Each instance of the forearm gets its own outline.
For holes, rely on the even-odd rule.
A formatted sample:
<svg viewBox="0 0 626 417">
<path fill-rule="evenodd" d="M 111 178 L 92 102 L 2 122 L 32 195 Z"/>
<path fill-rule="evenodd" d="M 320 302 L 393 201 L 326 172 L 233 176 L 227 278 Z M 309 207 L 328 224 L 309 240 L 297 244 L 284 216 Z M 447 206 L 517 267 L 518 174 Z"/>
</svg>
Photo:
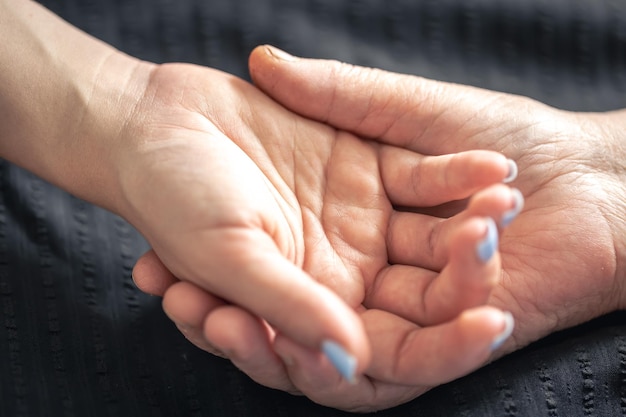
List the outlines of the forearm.
<svg viewBox="0 0 626 417">
<path fill-rule="evenodd" d="M 125 55 L 111 47 L 83 33 L 36 3 L 26 0 L 0 0 L 0 36 L 3 40 L 0 55 L 0 156 L 15 163 L 78 196 L 116 211 L 119 199 L 114 160 L 121 147 L 120 134 L 126 121 L 131 117 L 134 107 L 142 93 L 150 73 L 148 65 Z"/>
</svg>

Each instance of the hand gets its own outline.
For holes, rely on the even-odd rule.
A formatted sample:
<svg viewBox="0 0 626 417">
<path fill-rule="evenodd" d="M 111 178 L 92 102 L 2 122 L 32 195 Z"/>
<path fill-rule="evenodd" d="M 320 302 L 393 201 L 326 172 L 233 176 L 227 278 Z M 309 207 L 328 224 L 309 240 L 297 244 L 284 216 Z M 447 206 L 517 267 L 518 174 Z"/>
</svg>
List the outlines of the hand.
<svg viewBox="0 0 626 417">
<path fill-rule="evenodd" d="M 139 152 L 129 153 L 127 193 L 133 215 L 128 216 L 155 248 L 138 262 L 133 275 L 143 291 L 165 295 L 164 308 L 190 340 L 206 350 L 225 355 L 259 383 L 292 392 L 299 391 L 323 404 L 351 410 L 369 410 L 395 405 L 481 366 L 511 329 L 506 316 L 496 309 L 481 307 L 500 276 L 494 222 L 503 220 L 505 213 L 521 209 L 519 194 L 498 183 L 510 174 L 511 165 L 501 154 L 479 151 L 432 157 L 366 140 L 293 115 L 244 82 L 221 73 L 197 67 L 171 65 L 160 67 L 147 96 L 150 123 L 131 135 L 141 138 Z M 343 380 L 318 351 L 324 339 L 336 340 L 358 359 L 356 374 L 367 374 L 352 385 Z M 465 199 L 484 187 L 458 216 L 445 220 L 404 210 Z M 403 312 L 403 317 L 372 308 L 395 300 L 394 308 Z M 490 250 L 476 254 L 486 243 Z M 369 364 L 369 346 L 375 359 Z M 338 293 L 344 304 L 331 297 Z"/>
<path fill-rule="evenodd" d="M 548 107 L 531 99 L 331 62 L 299 59 L 287 56 L 276 50 L 259 49 L 251 56 L 251 72 L 255 84 L 286 107 L 303 115 L 360 135 L 378 138 L 381 142 L 410 149 L 428 155 L 437 155 L 476 149 L 487 149 L 501 152 L 518 162 L 520 175 L 513 185 L 519 188 L 526 198 L 525 210 L 501 239 L 503 275 L 488 304 L 512 311 L 516 321 L 515 331 L 498 355 L 524 346 L 552 332 L 581 323 L 603 314 L 626 306 L 626 169 L 625 112 L 598 114 L 570 113 Z M 375 305 L 380 308 L 403 315 L 392 302 Z"/>
<path fill-rule="evenodd" d="M 294 349 L 307 349 L 317 359 L 321 347 L 348 378 L 369 368 L 370 348 L 361 317 L 353 310 L 372 297 L 364 290 L 398 273 L 386 261 L 407 256 L 402 243 L 410 239 L 411 226 L 420 225 L 419 215 L 399 214 L 391 204 L 419 202 L 424 197 L 410 194 L 394 194 L 393 186 L 410 186 L 416 173 L 443 178 L 447 183 L 434 183 L 435 196 L 444 200 L 464 198 L 479 188 L 500 181 L 509 167 L 503 157 L 492 153 L 467 153 L 457 157 L 432 158 L 365 141 L 347 133 L 297 117 L 260 93 L 254 87 L 224 73 L 187 65 L 158 66 L 138 61 L 82 33 L 34 2 L 0 0 L 0 33 L 7 47 L 0 48 L 0 79 L 5 88 L 0 96 L 0 155 L 81 198 L 96 203 L 125 217 L 145 235 L 159 257 L 174 275 L 220 297 L 212 311 L 226 318 L 216 328 L 217 342 L 228 340 L 231 323 L 240 324 L 242 315 L 251 320 L 252 336 L 262 342 L 256 348 L 270 360 L 268 368 L 283 376 L 282 362 L 269 354 L 292 342 Z M 475 200 L 465 219 L 458 217 L 456 233 L 438 233 L 431 245 L 450 257 L 444 270 L 432 286 L 425 285 L 433 278 L 410 264 L 402 272 L 412 271 L 427 282 L 423 286 L 433 289 L 414 307 L 424 315 L 424 321 L 443 321 L 456 315 L 458 309 L 484 303 L 498 275 L 499 258 L 495 250 L 495 232 L 488 233 L 485 216 L 497 217 L 512 204 L 508 188 L 494 188 Z M 480 309 L 447 325 L 461 327 L 457 333 L 446 333 L 446 324 L 438 334 L 438 342 L 428 346 L 431 350 L 460 335 L 461 370 L 480 362 L 497 333 L 506 330 L 502 313 L 494 309 Z M 459 282 L 458 270 L 463 264 L 468 266 L 468 282 Z M 450 293 L 461 305 L 445 306 Z M 470 297 L 462 297 L 455 285 L 467 290 Z M 409 339 L 418 348 L 422 336 Z M 332 369 L 325 358 L 320 369 Z M 448 373 L 460 372 L 453 362 Z M 447 355 L 436 355 L 441 366 Z M 425 239 L 416 243 L 428 248 Z"/>
<path fill-rule="evenodd" d="M 242 316 L 250 319 L 250 336 L 261 341 L 255 348 L 260 356 L 267 358 L 271 381 L 286 374 L 269 344 L 283 340 L 308 349 L 317 358 L 322 347 L 348 378 L 369 368 L 370 347 L 361 318 L 353 309 L 366 299 L 365 289 L 386 269 L 388 256 L 398 258 L 409 230 L 403 230 L 397 216 L 391 204 L 397 196 L 386 192 L 390 180 L 409 185 L 416 170 L 434 177 L 449 171 L 449 184 L 435 184 L 441 199 L 459 198 L 505 177 L 508 167 L 503 157 L 492 153 L 466 154 L 459 157 L 427 158 L 407 152 L 400 167 L 390 155 L 400 152 L 394 147 L 382 146 L 295 116 L 245 82 L 216 71 L 188 65 L 154 65 L 134 59 L 76 29 L 35 2 L 0 0 L 0 34 L 7 47 L 0 49 L 0 79 L 5 88 L 0 97 L 0 155 L 80 198 L 104 207 L 126 218 L 150 241 L 156 253 L 174 275 L 213 293 L 231 305 L 215 309 L 213 317 L 226 316 L 216 327 L 216 342 L 226 342 Z M 437 311 L 439 292 L 455 286 L 454 271 L 470 257 L 474 262 L 469 281 L 476 287 L 462 305 L 483 304 L 500 266 L 492 234 L 482 252 L 485 263 L 477 264 L 475 245 L 486 236 L 487 221 L 469 216 L 449 242 L 432 242 L 450 256 L 450 272 L 443 271 L 426 303 L 425 311 Z M 460 353 L 482 352 L 504 325 L 504 315 L 492 309 L 464 320 L 463 330 L 471 335 L 460 345 Z M 473 212 L 482 216 L 499 213 L 497 208 L 482 215 L 479 208 L 491 199 L 511 203 L 509 190 L 495 189 L 476 201 Z M 477 355 L 467 355 L 463 366 L 473 366 Z M 457 305 L 442 311 L 453 317 Z"/>
</svg>

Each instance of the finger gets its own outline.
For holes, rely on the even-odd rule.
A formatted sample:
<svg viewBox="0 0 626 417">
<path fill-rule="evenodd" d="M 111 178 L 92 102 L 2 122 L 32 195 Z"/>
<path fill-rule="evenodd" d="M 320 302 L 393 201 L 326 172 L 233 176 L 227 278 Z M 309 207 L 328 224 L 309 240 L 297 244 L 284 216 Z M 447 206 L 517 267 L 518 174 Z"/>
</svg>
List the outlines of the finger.
<svg viewBox="0 0 626 417">
<path fill-rule="evenodd" d="M 390 265 L 378 275 L 364 302 L 367 308 L 385 310 L 423 326 L 440 324 L 454 318 L 464 310 L 485 304 L 500 278 L 500 258 L 497 251 L 498 243 L 498 231 L 494 221 L 489 218 L 470 218 L 458 227 L 450 238 L 450 249 L 449 262 L 440 274 L 428 270 L 402 265 Z"/>
<path fill-rule="evenodd" d="M 291 381 L 301 392 L 312 400 L 328 406 L 354 412 L 372 411 L 390 407 L 406 402 L 425 392 L 430 388 L 463 376 L 484 364 L 490 356 L 511 334 L 513 324 L 512 317 L 492 307 L 482 307 L 465 312 L 453 321 L 440 326 L 423 328 L 390 313 L 378 310 L 368 310 L 362 314 L 373 348 L 373 361 L 364 376 L 351 383 L 337 377 L 331 365 L 325 357 L 281 337 L 276 338 L 275 349 L 284 358 Z"/>
<path fill-rule="evenodd" d="M 331 363 L 323 355 L 299 345 L 281 336 L 277 336 L 275 343 L 275 350 L 283 359 L 291 381 L 299 391 L 313 401 L 330 407 L 352 412 L 369 412 L 389 408 L 408 401 L 425 392 L 429 388 L 422 386 L 397 384 L 378 381 L 367 376 L 363 376 L 349 383 L 344 378 L 339 378 Z"/>
<path fill-rule="evenodd" d="M 290 381 L 282 363 L 271 348 L 273 336 L 266 324 L 238 307 L 228 305 L 222 300 L 210 294 L 193 284 L 186 282 L 180 282 L 168 288 L 163 300 L 164 311 L 188 340 L 199 348 L 208 352 L 228 359 L 252 379 L 265 386 L 290 392 L 296 391 Z"/>
<path fill-rule="evenodd" d="M 266 323 L 237 306 L 229 305 L 224 305 L 211 311 L 204 321 L 204 337 L 215 347 L 226 354 L 232 363 L 251 378 L 262 385 L 295 394 L 299 393 L 290 380 L 286 370 L 281 360 L 273 350 L 274 332 Z"/>
<path fill-rule="evenodd" d="M 489 121 L 501 107 L 506 95 L 476 88 L 445 83 L 407 75 L 395 74 L 381 70 L 354 66 L 335 61 L 306 59 L 291 57 L 273 47 L 261 46 L 252 51 L 249 62 L 251 76 L 255 84 L 269 95 L 289 109 L 304 116 L 327 123 L 335 127 L 401 147 L 407 147 L 425 154 L 446 154 L 473 148 L 471 141 L 458 141 L 460 132 L 467 138 L 485 134 L 484 126 L 501 126 Z M 480 138 L 486 147 L 491 134 Z M 493 107 L 494 100 L 500 100 L 500 106 Z"/>
<path fill-rule="evenodd" d="M 509 179 L 516 171 L 515 163 L 496 152 L 477 150 L 448 155 L 436 156 L 425 156 L 400 148 L 388 146 L 382 146 L 380 151 L 381 176 L 386 191 L 392 203 L 397 206 L 412 206 L 419 207 L 439 205 L 451 201 L 465 199 L 480 189 L 493 184 Z"/>
<path fill-rule="evenodd" d="M 274 328 L 299 343 L 313 349 L 322 349 L 331 343 L 337 345 L 353 365 L 348 372 L 360 373 L 369 361 L 369 346 L 360 320 L 352 308 L 347 305 L 332 291 L 313 279 L 299 267 L 284 257 L 275 245 L 274 240 L 262 230 L 252 228 L 232 227 L 200 232 L 194 237 L 196 243 L 185 252 L 185 263 L 174 260 L 171 262 L 180 265 L 180 278 L 194 283 L 215 295 L 247 310 L 268 322 Z"/>
<path fill-rule="evenodd" d="M 368 375 L 379 380 L 402 384 L 413 384 L 429 386 L 436 386 L 460 377 L 482 366 L 510 335 L 513 329 L 513 317 L 492 307 L 484 306 L 464 312 L 454 320 L 441 325 L 423 328 L 390 313 L 379 310 L 367 310 L 362 316 L 371 341 L 374 360 L 367 371 Z"/>
<path fill-rule="evenodd" d="M 205 318 L 215 309 L 225 304 L 223 300 L 213 296 L 191 283 L 185 282 L 179 282 L 174 284 L 165 292 L 163 300 L 163 310 L 187 339 L 201 349 L 221 357 L 225 357 L 225 354 L 205 339 L 203 329 Z"/>
<path fill-rule="evenodd" d="M 153 295 L 162 296 L 170 286 L 179 281 L 164 265 L 153 250 L 149 250 L 138 259 L 132 271 L 132 277 L 135 284 L 139 289 L 146 293 Z"/>
<path fill-rule="evenodd" d="M 407 212 L 394 212 L 390 218 L 387 236 L 388 259 L 390 263 L 417 266 L 436 271 L 440 271 L 448 261 L 450 235 L 463 223 L 471 217 L 489 217 L 495 220 L 500 227 L 506 227 L 519 213 L 523 206 L 523 197 L 519 191 L 499 183 L 480 191 L 472 197 L 466 209 L 460 213 L 448 219 L 444 219 L 422 214 Z"/>
</svg>

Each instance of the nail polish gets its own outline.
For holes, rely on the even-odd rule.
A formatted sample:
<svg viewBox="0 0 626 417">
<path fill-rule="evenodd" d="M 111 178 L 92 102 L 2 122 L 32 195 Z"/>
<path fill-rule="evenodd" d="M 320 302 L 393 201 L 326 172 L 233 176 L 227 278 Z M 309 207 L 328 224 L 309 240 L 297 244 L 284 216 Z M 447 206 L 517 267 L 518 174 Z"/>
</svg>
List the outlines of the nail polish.
<svg viewBox="0 0 626 417">
<path fill-rule="evenodd" d="M 494 351 L 501 347 L 506 340 L 510 337 L 513 331 L 514 327 L 514 318 L 510 312 L 504 312 L 505 323 L 505 327 L 502 332 L 497 335 L 494 339 L 490 346 L 490 350 Z"/>
<path fill-rule="evenodd" d="M 356 358 L 347 352 L 342 346 L 335 342 L 330 340 L 325 340 L 322 344 L 322 351 L 343 378 L 352 383 L 355 381 L 355 375 L 357 363 Z"/>
<path fill-rule="evenodd" d="M 517 178 L 518 172 L 518 167 L 515 161 L 511 159 L 507 159 L 507 163 L 509 168 L 509 174 L 503 179 L 503 183 L 509 183 L 513 181 Z"/>
<path fill-rule="evenodd" d="M 493 219 L 489 218 L 485 218 L 487 229 L 486 236 L 478 244 L 476 248 L 476 252 L 481 262 L 486 263 L 492 258 L 498 247 L 498 230 L 496 225 Z"/>
<path fill-rule="evenodd" d="M 511 189 L 512 193 L 514 202 L 514 207 L 508 211 L 504 213 L 500 222 L 501 227 L 505 227 L 509 225 L 517 216 L 522 211 L 524 204 L 524 198 L 521 192 L 517 189 Z"/>
</svg>

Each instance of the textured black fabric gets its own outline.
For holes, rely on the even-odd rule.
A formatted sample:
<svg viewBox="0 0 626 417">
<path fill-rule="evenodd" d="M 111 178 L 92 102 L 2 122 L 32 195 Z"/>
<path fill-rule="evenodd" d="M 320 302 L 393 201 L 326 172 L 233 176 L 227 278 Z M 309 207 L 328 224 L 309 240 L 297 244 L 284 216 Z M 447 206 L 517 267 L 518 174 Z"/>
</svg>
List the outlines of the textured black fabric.
<svg viewBox="0 0 626 417">
<path fill-rule="evenodd" d="M 341 416 L 347 414 L 321 407 L 307 400 L 258 386 L 225 361 L 204 353 L 187 343 L 161 311 L 160 299 L 141 294 L 129 278 L 134 261 L 147 247 L 142 238 L 121 219 L 74 198 L 4 161 L 0 165 L 0 416 Z M 246 78 L 247 53 L 256 45 L 269 42 L 299 55 L 330 58 L 527 95 L 559 107 L 578 110 L 606 110 L 626 106 L 626 2 L 618 0 L 396 0 L 392 1 L 354 0 L 47 0 L 42 3 L 77 26 L 135 56 L 158 62 L 184 61 L 213 66 Z M 553 336 L 395 409 L 377 413 L 381 416 L 626 416 L 626 314 L 620 312 Z"/>
</svg>

